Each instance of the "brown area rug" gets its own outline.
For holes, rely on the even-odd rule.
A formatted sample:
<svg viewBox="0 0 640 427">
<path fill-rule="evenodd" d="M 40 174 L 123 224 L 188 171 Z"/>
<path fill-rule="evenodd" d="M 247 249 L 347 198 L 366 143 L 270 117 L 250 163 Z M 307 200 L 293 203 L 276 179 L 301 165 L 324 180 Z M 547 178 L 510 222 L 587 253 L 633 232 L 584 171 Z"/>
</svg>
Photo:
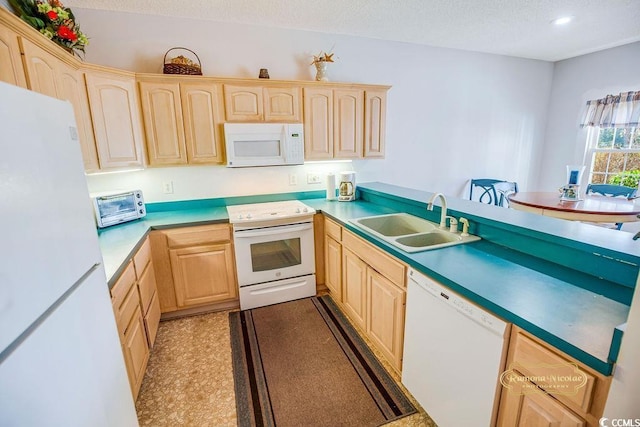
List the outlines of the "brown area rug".
<svg viewBox="0 0 640 427">
<path fill-rule="evenodd" d="M 308 298 L 229 314 L 238 426 L 376 426 L 417 412 L 414 407 L 375 357 L 329 296 Z"/>
</svg>

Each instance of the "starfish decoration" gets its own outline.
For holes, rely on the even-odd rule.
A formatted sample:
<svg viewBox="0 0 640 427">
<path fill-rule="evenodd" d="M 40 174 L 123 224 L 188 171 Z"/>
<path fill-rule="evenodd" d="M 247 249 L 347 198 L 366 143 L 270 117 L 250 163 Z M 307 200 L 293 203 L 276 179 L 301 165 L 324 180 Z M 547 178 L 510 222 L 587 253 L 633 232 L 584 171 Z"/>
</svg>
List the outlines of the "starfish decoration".
<svg viewBox="0 0 640 427">
<path fill-rule="evenodd" d="M 331 54 L 324 52 L 321 51 L 317 56 L 315 55 L 313 56 L 313 60 L 312 64 L 314 64 L 318 62 L 334 62 L 333 58 L 334 54 L 332 52 Z"/>
</svg>

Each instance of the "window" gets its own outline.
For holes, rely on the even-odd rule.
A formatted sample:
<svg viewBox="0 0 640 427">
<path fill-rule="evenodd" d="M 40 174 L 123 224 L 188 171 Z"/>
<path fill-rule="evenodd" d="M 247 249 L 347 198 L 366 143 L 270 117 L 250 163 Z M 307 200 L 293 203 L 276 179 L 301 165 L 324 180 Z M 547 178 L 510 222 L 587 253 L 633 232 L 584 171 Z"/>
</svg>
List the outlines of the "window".
<svg viewBox="0 0 640 427">
<path fill-rule="evenodd" d="M 591 160 L 590 183 L 602 183 L 637 187 L 640 176 L 640 127 L 607 128 L 593 127 L 589 133 L 591 152 Z"/>
</svg>

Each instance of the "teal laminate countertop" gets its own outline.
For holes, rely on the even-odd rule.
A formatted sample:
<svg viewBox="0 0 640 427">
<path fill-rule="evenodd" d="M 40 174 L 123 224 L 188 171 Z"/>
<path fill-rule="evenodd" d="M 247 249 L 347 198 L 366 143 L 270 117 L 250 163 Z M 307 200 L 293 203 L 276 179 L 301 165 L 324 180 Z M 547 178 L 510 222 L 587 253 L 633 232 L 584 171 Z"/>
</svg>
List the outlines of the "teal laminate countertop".
<svg viewBox="0 0 640 427">
<path fill-rule="evenodd" d="M 605 375 L 610 375 L 616 359 L 622 333 L 616 328 L 625 323 L 629 309 L 625 293 L 626 287 L 566 266 L 556 264 L 534 255 L 516 251 L 502 244 L 502 238 L 491 226 L 480 223 L 480 218 L 499 224 L 506 223 L 505 233 L 514 227 L 525 233 L 548 236 L 547 246 L 560 242 L 570 248 L 578 230 L 586 242 L 578 241 L 574 246 L 587 255 L 593 255 L 592 246 L 612 258 L 621 257 L 621 269 L 635 264 L 640 259 L 640 252 L 629 254 L 616 249 L 624 244 L 611 243 L 602 232 L 575 228 L 571 222 L 542 217 L 511 210 L 495 208 L 459 199 L 448 201 L 457 217 L 461 213 L 472 221 L 471 233 L 477 232 L 484 240 L 463 245 L 410 254 L 394 247 L 363 231 L 349 221 L 354 218 L 398 212 L 417 213 L 429 220 L 439 222 L 439 209 L 426 213 L 425 203 L 430 193 L 375 183 L 370 185 L 363 184 L 359 192 L 362 199 L 351 202 L 328 201 L 323 198 L 302 198 L 305 203 L 335 220 L 351 231 L 390 253 L 414 268 L 431 277 L 480 306 L 506 320 L 519 326 Z M 226 208 L 199 203 L 195 205 L 174 203 L 169 211 L 162 211 L 158 204 L 144 219 L 102 230 L 99 237 L 108 280 L 111 286 L 150 229 L 228 222 Z M 613 291 L 614 299 L 602 295 L 601 286 L 621 287 L 621 297 Z M 373 201 L 374 196 L 386 193 L 392 200 Z M 251 203 L 244 198 L 241 203 Z M 614 241 L 619 235 L 613 234 Z"/>
</svg>

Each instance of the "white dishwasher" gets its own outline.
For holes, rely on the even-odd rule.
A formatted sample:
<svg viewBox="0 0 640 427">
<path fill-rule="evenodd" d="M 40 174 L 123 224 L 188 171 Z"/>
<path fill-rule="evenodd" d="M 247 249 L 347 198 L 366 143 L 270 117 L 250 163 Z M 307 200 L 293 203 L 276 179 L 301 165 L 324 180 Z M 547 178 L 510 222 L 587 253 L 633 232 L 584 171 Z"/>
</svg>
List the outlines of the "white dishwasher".
<svg viewBox="0 0 640 427">
<path fill-rule="evenodd" d="M 506 344 L 510 330 L 507 323 L 482 309 L 438 283 L 413 269 L 409 269 L 404 342 L 404 355 L 402 373 L 402 382 L 431 417 L 440 427 L 487 426 L 495 425 L 496 404 L 500 389 L 498 379 L 503 370 L 506 357 Z"/>
</svg>

